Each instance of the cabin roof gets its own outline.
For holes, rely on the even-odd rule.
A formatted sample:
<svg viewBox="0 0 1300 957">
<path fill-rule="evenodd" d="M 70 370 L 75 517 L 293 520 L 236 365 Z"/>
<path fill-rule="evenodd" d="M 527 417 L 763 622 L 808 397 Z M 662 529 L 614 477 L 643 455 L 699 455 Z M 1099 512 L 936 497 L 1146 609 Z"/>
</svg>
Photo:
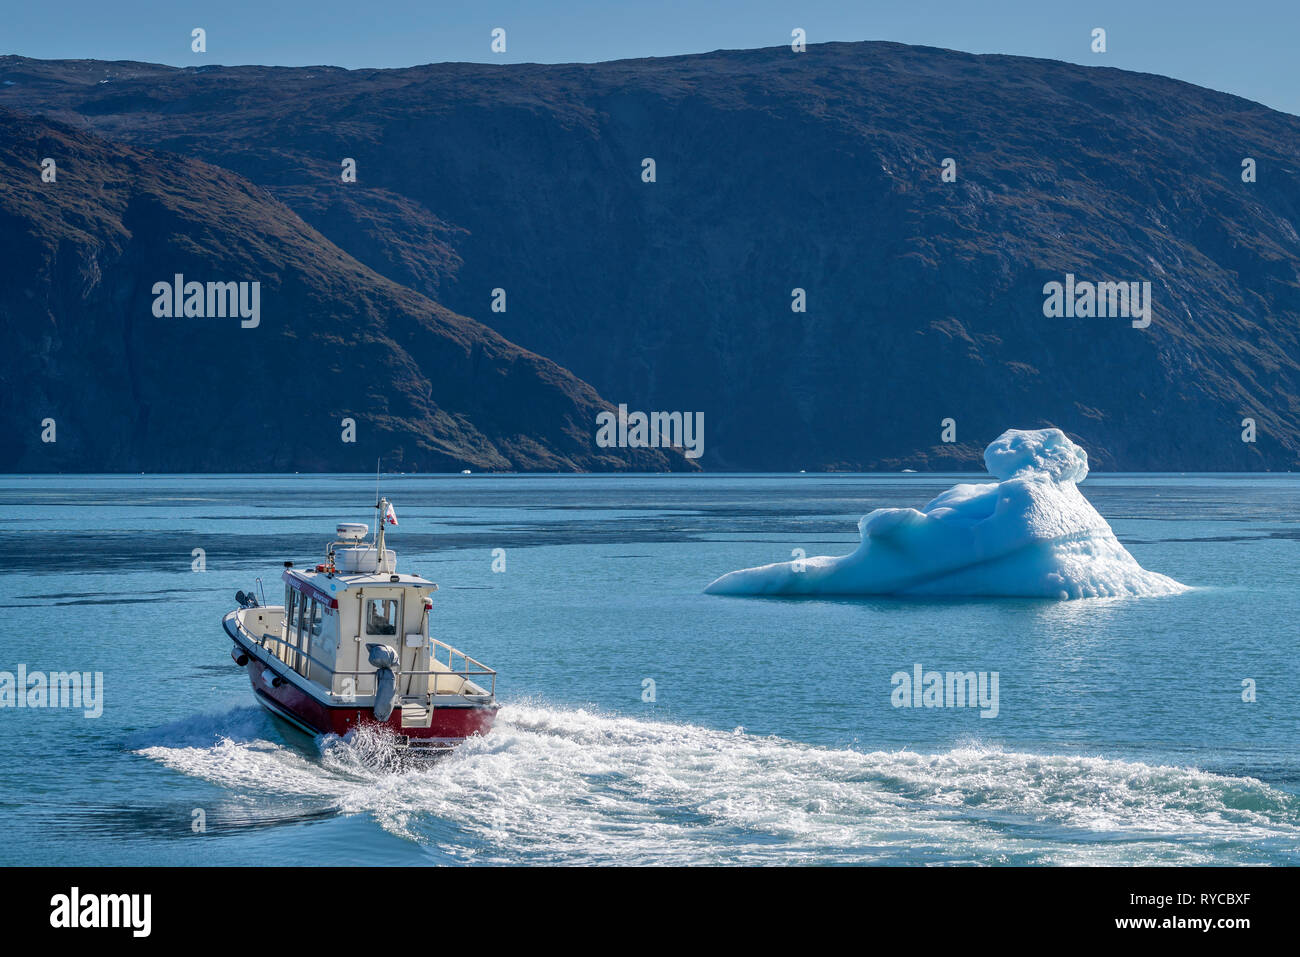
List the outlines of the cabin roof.
<svg viewBox="0 0 1300 957">
<path fill-rule="evenodd" d="M 282 577 L 286 582 L 295 581 L 308 586 L 312 589 L 335 597 L 351 588 L 358 588 L 366 586 L 405 587 L 428 589 L 436 588 L 436 584 L 417 575 L 394 573 L 365 573 L 347 574 L 335 573 L 331 575 L 313 570 L 292 568 L 286 569 Z"/>
</svg>

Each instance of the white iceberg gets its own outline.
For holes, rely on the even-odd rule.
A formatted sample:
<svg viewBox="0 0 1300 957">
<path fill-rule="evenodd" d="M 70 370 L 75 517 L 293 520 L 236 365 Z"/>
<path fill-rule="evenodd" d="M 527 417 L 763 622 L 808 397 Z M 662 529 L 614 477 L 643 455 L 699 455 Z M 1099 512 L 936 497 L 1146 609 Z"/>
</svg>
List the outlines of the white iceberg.
<svg viewBox="0 0 1300 957">
<path fill-rule="evenodd" d="M 1076 488 L 1088 473 L 1086 452 L 1057 429 L 1006 431 L 985 450 L 985 465 L 998 482 L 956 485 L 918 510 L 910 508 L 877 509 L 860 520 L 861 545 L 851 555 L 817 557 L 734 571 L 712 582 L 705 591 L 712 594 L 790 596 L 901 595 L 1072 598 L 1168 595 L 1187 590 L 1185 586 L 1166 576 L 1143 569 L 1117 539 L 1109 525 Z"/>
</svg>

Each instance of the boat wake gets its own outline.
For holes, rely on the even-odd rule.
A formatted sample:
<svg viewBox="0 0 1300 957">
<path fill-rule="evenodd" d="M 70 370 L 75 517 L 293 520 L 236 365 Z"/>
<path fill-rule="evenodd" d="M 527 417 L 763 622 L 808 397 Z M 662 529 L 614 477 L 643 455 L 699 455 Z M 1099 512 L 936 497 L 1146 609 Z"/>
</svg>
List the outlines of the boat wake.
<svg viewBox="0 0 1300 957">
<path fill-rule="evenodd" d="M 1258 780 L 1098 757 L 1029 754 L 970 744 L 935 754 L 821 748 L 770 737 L 528 704 L 505 706 L 490 737 L 471 739 L 446 758 L 412 765 L 393 762 L 375 740 L 318 739 L 315 752 L 268 741 L 267 719 L 254 708 L 172 724 L 131 742 L 131 749 L 166 766 L 248 796 L 330 808 L 339 815 L 371 815 L 387 832 L 423 845 L 434 859 L 450 861 L 661 864 L 666 863 L 1295 863 L 1300 862 L 1300 798 Z"/>
</svg>

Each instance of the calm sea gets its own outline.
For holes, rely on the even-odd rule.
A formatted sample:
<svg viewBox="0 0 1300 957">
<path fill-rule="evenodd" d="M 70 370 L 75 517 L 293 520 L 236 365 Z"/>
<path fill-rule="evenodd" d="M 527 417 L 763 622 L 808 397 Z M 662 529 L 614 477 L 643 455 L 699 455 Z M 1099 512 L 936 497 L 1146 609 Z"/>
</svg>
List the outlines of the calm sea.
<svg viewBox="0 0 1300 957">
<path fill-rule="evenodd" d="M 401 768 L 364 746 L 307 737 L 260 710 L 219 622 L 260 575 L 269 601 L 281 602 L 280 562 L 317 563 L 338 521 L 373 522 L 374 476 L 0 476 L 0 671 L 103 673 L 103 715 L 67 709 L 0 708 L 0 864 L 691 863 L 1300 863 L 1300 546 L 1300 476 L 1091 476 L 1081 487 L 1142 565 L 1195 587 L 1187 595 L 1129 600 L 766 600 L 705 596 L 701 589 L 720 574 L 743 566 L 853 550 L 858 517 L 879 506 L 918 506 L 959 478 L 929 475 L 384 477 L 401 523 L 388 537 L 400 567 L 440 582 L 432 633 L 497 668 L 503 710 L 495 732 L 437 763 Z M 997 717 L 971 707 L 894 708 L 892 675 L 922 670 L 998 673 Z M 191 570 L 201 548 L 207 571 Z"/>
</svg>

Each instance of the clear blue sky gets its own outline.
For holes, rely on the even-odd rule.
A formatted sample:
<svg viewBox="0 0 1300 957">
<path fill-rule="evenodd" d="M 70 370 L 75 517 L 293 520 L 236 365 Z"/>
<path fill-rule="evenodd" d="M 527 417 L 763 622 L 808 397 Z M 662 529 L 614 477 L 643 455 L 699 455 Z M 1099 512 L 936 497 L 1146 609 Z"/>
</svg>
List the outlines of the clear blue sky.
<svg viewBox="0 0 1300 957">
<path fill-rule="evenodd" d="M 1241 4 L 1210 0 L 1093 0 L 1089 2 L 1050 0 L 679 0 L 393 0 L 212 0 L 206 3 L 158 0 L 64 0 L 58 3 L 0 0 L 0 52 L 43 58 L 130 59 L 181 65 L 209 63 L 389 67 L 442 61 L 533 62 L 592 61 L 788 44 L 792 27 L 804 27 L 811 42 L 883 39 L 983 53 L 1009 53 L 1159 73 L 1250 98 L 1300 115 L 1300 0 L 1250 0 Z M 208 31 L 207 55 L 190 52 L 190 30 L 199 25 Z M 1095 26 L 1107 29 L 1108 53 L 1090 52 L 1090 32 Z M 507 54 L 495 54 L 488 48 L 493 27 L 507 30 Z"/>
</svg>

